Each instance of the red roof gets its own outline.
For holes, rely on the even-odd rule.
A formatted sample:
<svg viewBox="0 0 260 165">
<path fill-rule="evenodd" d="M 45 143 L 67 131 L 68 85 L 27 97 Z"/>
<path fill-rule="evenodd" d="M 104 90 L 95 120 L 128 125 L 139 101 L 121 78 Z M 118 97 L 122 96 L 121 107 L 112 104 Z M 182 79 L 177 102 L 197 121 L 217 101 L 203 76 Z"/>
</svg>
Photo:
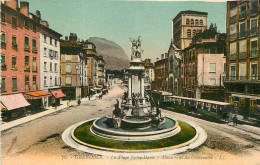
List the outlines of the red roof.
<svg viewBox="0 0 260 165">
<path fill-rule="evenodd" d="M 58 90 L 51 90 L 51 92 L 55 98 L 59 98 L 67 96 L 61 91 L 63 90 L 59 89 L 56 89 Z"/>
<path fill-rule="evenodd" d="M 28 106 L 30 105 L 21 93 L 17 94 L 7 95 L 3 95 L 1 96 L 2 102 L 7 109 L 10 110 L 19 108 L 23 107 Z"/>
</svg>

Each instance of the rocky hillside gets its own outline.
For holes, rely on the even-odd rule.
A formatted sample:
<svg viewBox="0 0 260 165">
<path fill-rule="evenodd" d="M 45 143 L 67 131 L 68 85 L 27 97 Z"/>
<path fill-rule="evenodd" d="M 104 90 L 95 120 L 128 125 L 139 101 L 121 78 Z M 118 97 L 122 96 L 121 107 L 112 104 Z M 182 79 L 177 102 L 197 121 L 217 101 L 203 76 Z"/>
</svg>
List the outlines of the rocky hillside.
<svg viewBox="0 0 260 165">
<path fill-rule="evenodd" d="M 97 53 L 100 55 L 103 55 L 104 59 L 106 63 L 106 68 L 112 70 L 120 70 L 128 67 L 129 65 L 129 58 L 125 53 L 123 49 L 117 44 L 104 38 L 92 37 L 87 40 L 95 44 L 97 49 Z"/>
</svg>

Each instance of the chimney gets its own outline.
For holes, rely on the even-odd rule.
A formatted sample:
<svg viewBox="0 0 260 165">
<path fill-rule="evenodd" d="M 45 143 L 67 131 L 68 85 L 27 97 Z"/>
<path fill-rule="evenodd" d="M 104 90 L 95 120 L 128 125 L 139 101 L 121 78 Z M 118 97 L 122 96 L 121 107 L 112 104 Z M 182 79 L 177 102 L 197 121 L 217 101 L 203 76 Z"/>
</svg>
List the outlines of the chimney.
<svg viewBox="0 0 260 165">
<path fill-rule="evenodd" d="M 65 41 L 68 41 L 68 36 L 65 36 Z"/>
<path fill-rule="evenodd" d="M 18 0 L 5 0 L 5 3 L 7 6 L 16 10 L 18 9 Z"/>
<path fill-rule="evenodd" d="M 41 15 L 39 10 L 36 10 L 35 16 L 40 20 L 41 19 Z"/>
<path fill-rule="evenodd" d="M 69 40 L 71 43 L 76 43 L 77 41 L 77 34 L 75 33 L 70 33 Z"/>
<path fill-rule="evenodd" d="M 28 16 L 29 16 L 29 2 L 25 2 L 24 1 L 20 2 L 20 12 L 25 15 Z"/>
</svg>

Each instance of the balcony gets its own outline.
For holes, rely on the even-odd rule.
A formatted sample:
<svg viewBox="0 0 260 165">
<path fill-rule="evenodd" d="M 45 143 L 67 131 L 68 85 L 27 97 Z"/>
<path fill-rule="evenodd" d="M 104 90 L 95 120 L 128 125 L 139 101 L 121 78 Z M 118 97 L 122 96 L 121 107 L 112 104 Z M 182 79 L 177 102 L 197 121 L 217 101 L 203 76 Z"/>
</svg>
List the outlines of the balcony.
<svg viewBox="0 0 260 165">
<path fill-rule="evenodd" d="M 30 47 L 27 45 L 25 45 L 24 50 L 26 52 L 30 52 Z"/>
<path fill-rule="evenodd" d="M 1 49 L 6 49 L 6 43 L 5 42 L 1 42 Z"/>
<path fill-rule="evenodd" d="M 30 72 L 30 66 L 27 64 L 26 63 L 24 71 L 26 72 Z"/>
<path fill-rule="evenodd" d="M 32 48 L 32 53 L 36 53 L 35 54 L 37 53 L 37 48 Z"/>
<path fill-rule="evenodd" d="M 235 82 L 240 83 L 238 82 L 243 83 L 260 83 L 260 80 L 259 80 L 257 75 L 253 76 L 248 76 L 250 77 L 245 76 L 241 76 L 237 77 L 239 78 L 237 81 L 236 76 L 227 76 L 229 77 L 226 77 L 230 79 L 225 81 L 226 82 Z"/>
<path fill-rule="evenodd" d="M 1 65 L 1 70 L 3 71 L 7 70 L 7 65 L 5 64 L 3 65 Z"/>
<path fill-rule="evenodd" d="M 230 41 L 237 39 L 237 34 L 235 33 L 236 34 L 231 34 L 229 35 Z"/>
<path fill-rule="evenodd" d="M 246 37 L 247 34 L 246 31 L 243 31 L 239 32 L 239 37 L 242 38 L 242 37 Z"/>
<path fill-rule="evenodd" d="M 250 35 L 256 35 L 257 33 L 257 27 L 253 27 L 255 28 L 251 28 L 250 31 Z"/>
<path fill-rule="evenodd" d="M 229 24 L 234 24 L 236 21 L 236 15 L 235 15 L 229 18 Z"/>
<path fill-rule="evenodd" d="M 236 60 L 236 54 L 234 53 L 235 54 L 230 54 L 229 60 Z"/>
<path fill-rule="evenodd" d="M 245 52 L 240 52 L 239 55 L 239 59 L 246 59 L 247 57 L 247 53 Z"/>
<path fill-rule="evenodd" d="M 255 58 L 259 57 L 258 52 L 258 50 L 253 50 L 252 52 L 251 50 L 250 56 L 251 58 Z"/>
<path fill-rule="evenodd" d="M 245 19 L 246 17 L 246 12 L 242 12 L 239 14 L 239 19 L 242 20 L 240 19 Z"/>
</svg>

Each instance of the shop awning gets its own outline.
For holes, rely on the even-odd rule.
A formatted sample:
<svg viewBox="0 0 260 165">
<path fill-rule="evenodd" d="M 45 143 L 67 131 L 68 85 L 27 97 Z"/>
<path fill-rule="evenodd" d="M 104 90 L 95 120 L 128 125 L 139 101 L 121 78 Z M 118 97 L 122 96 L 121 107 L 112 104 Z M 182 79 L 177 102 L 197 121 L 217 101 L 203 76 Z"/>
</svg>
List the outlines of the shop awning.
<svg viewBox="0 0 260 165">
<path fill-rule="evenodd" d="M 26 99 L 38 99 L 46 97 L 48 97 L 52 96 L 52 94 L 48 92 L 44 91 L 36 91 L 34 92 L 30 92 L 25 94 Z"/>
<path fill-rule="evenodd" d="M 2 102 L 2 103 L 7 110 L 11 110 L 19 108 L 28 106 L 30 105 L 22 94 L 20 92 L 20 94 L 4 95 L 1 96 Z"/>
<path fill-rule="evenodd" d="M 66 96 L 62 91 L 61 89 L 56 89 L 58 90 L 51 90 L 51 92 L 55 98 L 61 98 Z"/>
</svg>

